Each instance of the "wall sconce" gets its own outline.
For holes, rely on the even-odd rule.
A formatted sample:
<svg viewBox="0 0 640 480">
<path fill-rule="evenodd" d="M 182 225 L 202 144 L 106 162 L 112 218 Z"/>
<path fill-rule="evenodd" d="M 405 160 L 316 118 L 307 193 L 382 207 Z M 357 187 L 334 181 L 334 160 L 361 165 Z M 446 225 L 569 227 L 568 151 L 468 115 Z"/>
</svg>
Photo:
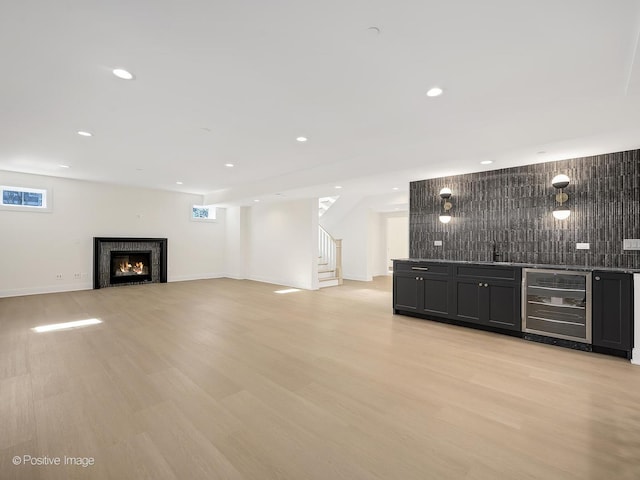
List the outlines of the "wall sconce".
<svg viewBox="0 0 640 480">
<path fill-rule="evenodd" d="M 561 220 L 567 219 L 570 215 L 570 211 L 569 208 L 562 204 L 568 200 L 568 195 L 562 190 L 567 187 L 570 181 L 569 176 L 562 174 L 555 176 L 552 180 L 552 185 L 557 189 L 559 189 L 559 193 L 556 194 L 556 200 L 559 204 L 553 211 L 553 215 L 556 219 Z"/>
<path fill-rule="evenodd" d="M 439 217 L 439 221 L 446 224 L 450 222 L 452 217 L 450 212 L 452 205 L 449 200 L 452 195 L 451 189 L 445 187 L 440 190 L 439 195 L 444 200 L 443 207 L 443 211 Z"/>
</svg>

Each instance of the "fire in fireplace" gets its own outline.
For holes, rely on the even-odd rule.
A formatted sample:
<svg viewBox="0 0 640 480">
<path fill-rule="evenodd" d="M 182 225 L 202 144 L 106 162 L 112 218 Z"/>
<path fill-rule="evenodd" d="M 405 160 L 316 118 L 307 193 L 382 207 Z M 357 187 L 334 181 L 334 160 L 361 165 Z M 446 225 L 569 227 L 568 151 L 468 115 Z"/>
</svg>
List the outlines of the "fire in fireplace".
<svg viewBox="0 0 640 480">
<path fill-rule="evenodd" d="M 111 283 L 120 283 L 145 282 L 151 280 L 151 251 L 111 251 L 111 270 L 110 279 Z"/>
</svg>

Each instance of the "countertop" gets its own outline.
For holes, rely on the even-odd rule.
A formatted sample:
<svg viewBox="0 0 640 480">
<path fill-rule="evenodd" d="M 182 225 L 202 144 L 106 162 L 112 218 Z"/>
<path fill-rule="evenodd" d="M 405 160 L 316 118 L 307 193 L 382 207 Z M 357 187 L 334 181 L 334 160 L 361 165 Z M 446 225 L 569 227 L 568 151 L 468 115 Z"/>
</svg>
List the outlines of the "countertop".
<svg viewBox="0 0 640 480">
<path fill-rule="evenodd" d="M 525 268 L 576 271 L 599 271 L 625 273 L 640 273 L 640 269 L 636 269 L 621 267 L 582 266 L 576 265 L 561 265 L 539 264 L 526 263 L 506 262 L 478 261 L 451 260 L 445 259 L 433 259 L 411 258 L 393 259 L 395 261 L 412 262 L 421 263 L 419 262 L 462 264 L 498 266 Z"/>
</svg>

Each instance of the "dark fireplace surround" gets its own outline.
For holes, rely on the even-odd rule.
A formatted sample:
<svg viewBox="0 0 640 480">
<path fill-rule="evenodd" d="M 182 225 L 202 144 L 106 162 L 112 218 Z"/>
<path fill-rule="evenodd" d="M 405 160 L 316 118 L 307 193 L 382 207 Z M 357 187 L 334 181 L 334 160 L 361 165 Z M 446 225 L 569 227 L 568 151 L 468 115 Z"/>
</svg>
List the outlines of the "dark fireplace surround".
<svg viewBox="0 0 640 480">
<path fill-rule="evenodd" d="M 167 238 L 131 238 L 109 237 L 94 237 L 94 289 L 125 285 L 132 285 L 144 283 L 167 283 Z"/>
</svg>

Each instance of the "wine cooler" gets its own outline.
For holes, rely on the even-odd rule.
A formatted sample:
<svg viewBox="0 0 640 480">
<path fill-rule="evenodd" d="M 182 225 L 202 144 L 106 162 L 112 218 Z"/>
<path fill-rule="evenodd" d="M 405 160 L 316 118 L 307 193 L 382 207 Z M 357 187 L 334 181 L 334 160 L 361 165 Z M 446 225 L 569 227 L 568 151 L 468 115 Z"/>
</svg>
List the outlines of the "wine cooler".
<svg viewBox="0 0 640 480">
<path fill-rule="evenodd" d="M 560 270 L 530 269 L 524 268 L 523 272 L 522 317 L 522 330 L 525 332 L 591 344 L 591 273 Z"/>
</svg>

